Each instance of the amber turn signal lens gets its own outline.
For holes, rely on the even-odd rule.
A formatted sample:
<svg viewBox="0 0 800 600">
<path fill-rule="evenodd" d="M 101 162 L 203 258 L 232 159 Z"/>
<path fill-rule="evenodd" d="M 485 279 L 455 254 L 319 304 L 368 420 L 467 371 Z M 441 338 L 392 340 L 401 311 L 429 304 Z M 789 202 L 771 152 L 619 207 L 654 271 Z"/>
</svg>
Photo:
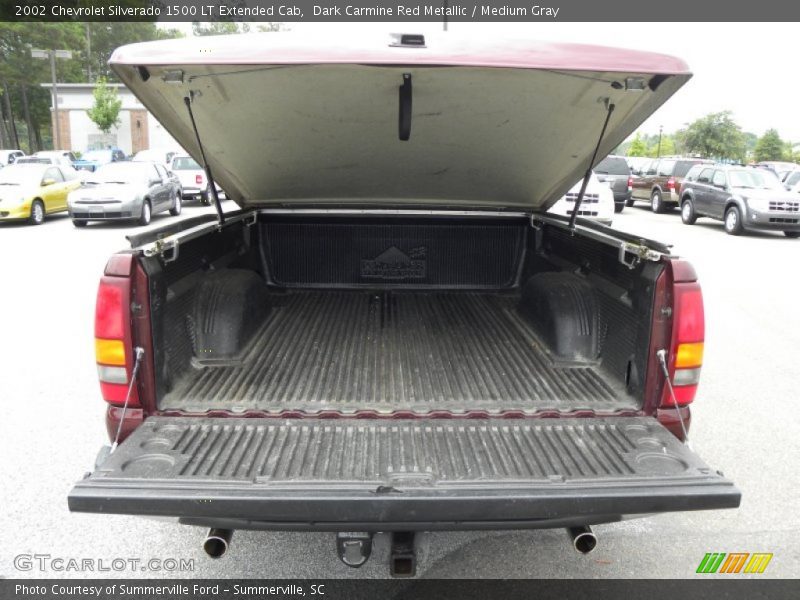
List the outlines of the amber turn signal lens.
<svg viewBox="0 0 800 600">
<path fill-rule="evenodd" d="M 96 363 L 107 365 L 117 365 L 124 366 L 126 363 L 125 350 L 124 345 L 122 340 L 95 339 Z"/>
<path fill-rule="evenodd" d="M 693 368 L 701 366 L 703 361 L 704 342 L 696 342 L 694 343 L 682 343 L 678 345 L 675 362 L 675 369 L 689 368 Z"/>
</svg>

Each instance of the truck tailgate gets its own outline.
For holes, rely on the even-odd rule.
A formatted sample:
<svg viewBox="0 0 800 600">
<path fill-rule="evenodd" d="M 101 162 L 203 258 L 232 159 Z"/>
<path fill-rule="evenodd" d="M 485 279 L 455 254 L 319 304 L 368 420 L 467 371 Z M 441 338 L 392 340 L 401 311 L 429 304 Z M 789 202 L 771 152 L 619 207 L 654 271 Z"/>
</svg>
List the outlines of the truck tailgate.
<svg viewBox="0 0 800 600">
<path fill-rule="evenodd" d="M 92 473 L 76 484 L 68 496 L 71 511 L 170 516 L 201 524 L 226 520 L 246 522 L 251 526 L 329 529 L 359 527 L 374 529 L 417 525 L 438 528 L 547 526 L 552 523 L 609 521 L 624 515 L 690 510 L 738 507 L 741 495 L 734 485 L 679 442 L 653 418 L 639 417 L 488 420 L 445 419 L 405 420 L 204 418 L 150 417 Z"/>
</svg>

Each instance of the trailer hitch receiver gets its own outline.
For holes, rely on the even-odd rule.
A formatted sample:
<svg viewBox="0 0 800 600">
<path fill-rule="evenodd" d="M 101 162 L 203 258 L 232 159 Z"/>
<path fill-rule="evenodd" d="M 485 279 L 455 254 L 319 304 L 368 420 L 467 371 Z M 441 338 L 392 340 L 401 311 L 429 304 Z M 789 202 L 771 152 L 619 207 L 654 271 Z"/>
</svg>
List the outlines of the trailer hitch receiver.
<svg viewBox="0 0 800 600">
<path fill-rule="evenodd" d="M 414 577 L 416 573 L 416 564 L 417 560 L 416 553 L 415 532 L 402 531 L 400 532 L 391 532 L 390 571 L 391 577 Z"/>
</svg>

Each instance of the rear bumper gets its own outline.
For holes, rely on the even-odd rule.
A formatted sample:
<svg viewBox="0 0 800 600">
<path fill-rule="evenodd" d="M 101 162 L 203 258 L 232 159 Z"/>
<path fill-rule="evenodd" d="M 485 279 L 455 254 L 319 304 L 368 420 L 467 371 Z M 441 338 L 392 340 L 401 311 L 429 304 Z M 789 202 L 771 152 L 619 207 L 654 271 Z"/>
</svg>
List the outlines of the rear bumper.
<svg viewBox="0 0 800 600">
<path fill-rule="evenodd" d="M 624 192 L 614 192 L 614 201 L 617 206 L 624 205 L 627 201 L 631 199 L 632 195 L 632 191 L 626 191 Z"/>
<path fill-rule="evenodd" d="M 732 485 L 663 487 L 659 485 L 618 486 L 586 485 L 550 490 L 521 485 L 484 488 L 418 491 L 332 490 L 309 489 L 256 491 L 250 485 L 245 488 L 203 484 L 178 488 L 141 486 L 122 490 L 115 486 L 104 488 L 82 488 L 78 483 L 68 498 L 70 511 L 155 516 L 177 516 L 183 522 L 206 525 L 219 524 L 221 519 L 252 523 L 251 528 L 328 531 L 350 529 L 385 530 L 388 523 L 413 528 L 462 530 L 476 528 L 496 529 L 533 528 L 538 523 L 543 527 L 608 522 L 622 516 L 693 510 L 736 508 L 740 503 L 740 494 Z"/>
<path fill-rule="evenodd" d="M 206 187 L 201 188 L 189 186 L 182 186 L 182 195 L 183 199 L 198 199 L 202 197 L 207 191 Z"/>
<path fill-rule="evenodd" d="M 396 531 L 440 531 L 545 529 L 590 526 L 616 522 L 631 518 L 644 517 L 648 515 L 616 515 L 605 515 L 576 516 L 568 518 L 547 518 L 532 520 L 484 520 L 462 521 L 446 520 L 392 521 L 371 522 L 355 521 L 348 523 L 348 530 L 377 532 Z M 186 517 L 177 519 L 177 522 L 184 525 L 235 530 L 244 530 L 314 532 L 343 532 L 342 522 L 269 521 L 260 520 L 205 518 Z"/>
<path fill-rule="evenodd" d="M 68 496 L 71 511 L 176 517 L 185 523 L 259 529 L 332 530 L 441 529 L 508 529 L 593 524 L 618 520 L 622 515 L 738 507 L 741 495 L 734 485 L 704 463 L 650 417 L 575 418 L 531 420 L 316 420 L 150 417 L 94 473 L 76 484 Z"/>
</svg>

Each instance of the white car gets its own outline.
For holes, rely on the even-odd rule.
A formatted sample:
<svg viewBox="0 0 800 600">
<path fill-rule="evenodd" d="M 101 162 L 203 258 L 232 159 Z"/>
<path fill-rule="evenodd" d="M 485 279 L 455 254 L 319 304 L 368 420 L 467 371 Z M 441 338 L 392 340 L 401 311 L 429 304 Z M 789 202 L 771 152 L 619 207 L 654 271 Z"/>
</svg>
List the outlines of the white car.
<svg viewBox="0 0 800 600">
<path fill-rule="evenodd" d="M 4 166 L 12 164 L 19 158 L 25 156 L 25 154 L 23 151 L 14 149 L 5 149 L 0 151 L 0 166 Z"/>
<path fill-rule="evenodd" d="M 201 166 L 190 156 L 186 154 L 178 154 L 173 157 L 169 167 L 171 171 L 177 175 L 181 185 L 183 197 L 186 200 L 191 199 L 200 200 L 203 205 L 210 205 L 213 199 L 205 172 Z M 217 184 L 217 191 L 218 195 L 223 196 L 224 194 Z"/>
<path fill-rule="evenodd" d="M 174 150 L 160 149 L 149 149 L 137 152 L 130 160 L 134 162 L 154 162 L 159 163 L 168 167 L 172 159 L 178 152 Z"/>
<path fill-rule="evenodd" d="M 55 150 L 53 151 L 39 151 L 31 155 L 35 158 L 39 158 L 50 159 L 50 164 L 56 164 L 62 166 L 72 167 L 77 157 L 70 151 Z"/>
<path fill-rule="evenodd" d="M 790 190 L 797 188 L 800 183 L 800 168 L 794 170 L 786 172 L 783 176 L 782 181 L 785 187 Z"/>
<path fill-rule="evenodd" d="M 596 175 L 592 172 L 585 194 L 578 212 L 578 217 L 599 222 L 611 226 L 614 214 L 614 202 L 613 193 L 609 185 L 599 181 Z M 581 188 L 582 180 L 580 180 L 559 200 L 549 209 L 549 213 L 570 217 L 574 209 L 574 205 Z"/>
<path fill-rule="evenodd" d="M 647 157 L 625 157 L 626 161 L 628 164 L 632 172 L 638 172 L 643 168 L 645 164 L 652 160 L 651 158 Z"/>
</svg>

